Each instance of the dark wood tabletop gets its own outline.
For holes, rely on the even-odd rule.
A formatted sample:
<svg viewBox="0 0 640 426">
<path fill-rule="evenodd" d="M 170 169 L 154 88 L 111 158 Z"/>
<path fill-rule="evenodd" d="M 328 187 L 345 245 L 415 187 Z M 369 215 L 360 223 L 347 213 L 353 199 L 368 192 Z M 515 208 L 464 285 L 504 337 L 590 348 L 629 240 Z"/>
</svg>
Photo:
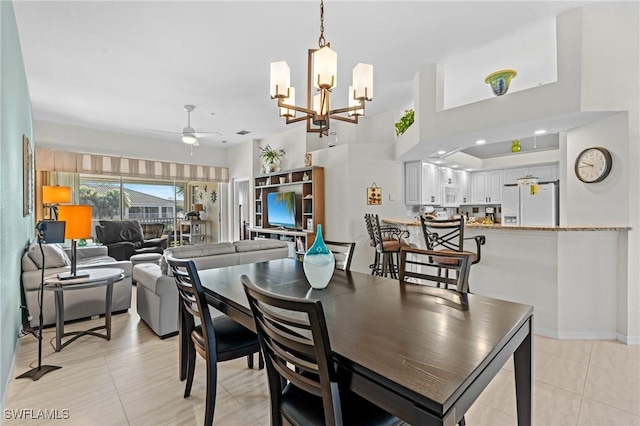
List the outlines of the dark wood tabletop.
<svg viewBox="0 0 640 426">
<path fill-rule="evenodd" d="M 531 424 L 531 406 L 532 306 L 469 294 L 467 306 L 457 303 L 451 291 L 410 284 L 402 284 L 395 280 L 361 273 L 336 270 L 328 287 L 322 290 L 313 290 L 306 280 L 301 263 L 290 258 L 273 261 L 198 271 L 210 304 L 251 329 L 255 327 L 240 278 L 244 273 L 259 286 L 278 294 L 322 301 L 335 361 L 348 372 L 348 381 L 351 389 L 412 424 L 456 424 L 490 381 L 514 352 L 519 425 Z"/>
</svg>

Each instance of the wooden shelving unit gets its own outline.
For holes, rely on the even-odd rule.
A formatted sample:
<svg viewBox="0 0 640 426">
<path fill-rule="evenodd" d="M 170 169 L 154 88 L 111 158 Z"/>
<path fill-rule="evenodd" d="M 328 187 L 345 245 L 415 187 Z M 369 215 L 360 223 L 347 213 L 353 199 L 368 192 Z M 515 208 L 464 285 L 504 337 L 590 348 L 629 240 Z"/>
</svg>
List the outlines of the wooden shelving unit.
<svg viewBox="0 0 640 426">
<path fill-rule="evenodd" d="M 259 238 L 278 239 L 295 243 L 297 252 L 304 251 L 314 243 L 316 232 L 316 228 L 318 224 L 324 225 L 324 167 L 313 166 L 258 175 L 254 177 L 254 217 L 253 226 L 249 229 L 252 239 Z M 268 226 L 267 194 L 273 192 L 291 191 L 296 192 L 296 210 L 297 214 L 296 221 L 301 220 L 296 230 Z M 303 250 L 299 249 L 301 244 Z"/>
</svg>

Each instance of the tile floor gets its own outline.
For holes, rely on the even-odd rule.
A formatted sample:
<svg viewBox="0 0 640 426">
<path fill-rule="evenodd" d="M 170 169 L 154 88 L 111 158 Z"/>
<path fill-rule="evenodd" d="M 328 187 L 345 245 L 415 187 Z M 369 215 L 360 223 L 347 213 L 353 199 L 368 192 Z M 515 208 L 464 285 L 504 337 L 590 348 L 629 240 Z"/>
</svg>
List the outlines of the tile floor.
<svg viewBox="0 0 640 426">
<path fill-rule="evenodd" d="M 12 380 L 1 423 L 7 425 L 30 425 L 55 424 L 91 426 L 114 425 L 201 425 L 204 419 L 205 378 L 196 376 L 191 395 L 187 400 L 183 398 L 184 384 L 178 380 L 177 337 L 161 340 L 141 322 L 134 305 L 130 311 L 113 317 L 111 341 L 85 336 L 56 354 L 50 343 L 55 337 L 54 329 L 45 329 L 43 347 L 43 364 L 63 366 L 35 382 L 28 379 Z M 640 346 L 627 346 L 614 341 L 560 341 L 536 336 L 534 342 L 534 425 L 640 425 Z M 214 424 L 224 426 L 269 425 L 269 398 L 265 371 L 246 368 L 246 358 L 220 363 Z M 467 425 L 516 425 L 515 391 L 512 363 L 508 361 L 466 415 Z M 14 376 L 21 374 L 37 364 L 37 341 L 30 335 L 20 340 Z M 45 408 L 65 419 L 53 421 L 11 418 L 18 414 L 35 416 Z M 89 322 L 72 324 L 68 329 L 85 329 Z M 196 372 L 205 372 L 205 365 L 199 357 Z M 95 319 L 91 323 L 100 324 L 103 319 Z"/>
</svg>

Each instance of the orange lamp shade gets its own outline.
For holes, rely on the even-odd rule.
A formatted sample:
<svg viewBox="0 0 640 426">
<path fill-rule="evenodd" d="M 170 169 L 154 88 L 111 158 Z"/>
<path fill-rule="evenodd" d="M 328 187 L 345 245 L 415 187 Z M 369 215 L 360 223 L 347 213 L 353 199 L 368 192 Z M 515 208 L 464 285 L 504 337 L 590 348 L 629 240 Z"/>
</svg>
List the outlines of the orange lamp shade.
<svg viewBox="0 0 640 426">
<path fill-rule="evenodd" d="M 204 211 L 204 207 L 203 204 L 194 204 L 194 211 Z"/>
<path fill-rule="evenodd" d="M 71 193 L 71 188 L 64 186 L 42 186 L 42 200 L 43 204 L 52 204 L 67 203 L 71 202 L 72 198 Z"/>
<path fill-rule="evenodd" d="M 92 207 L 84 205 L 64 205 L 59 206 L 58 215 L 58 220 L 66 222 L 65 229 L 65 239 L 84 239 L 92 237 L 91 231 L 92 219 Z"/>
</svg>

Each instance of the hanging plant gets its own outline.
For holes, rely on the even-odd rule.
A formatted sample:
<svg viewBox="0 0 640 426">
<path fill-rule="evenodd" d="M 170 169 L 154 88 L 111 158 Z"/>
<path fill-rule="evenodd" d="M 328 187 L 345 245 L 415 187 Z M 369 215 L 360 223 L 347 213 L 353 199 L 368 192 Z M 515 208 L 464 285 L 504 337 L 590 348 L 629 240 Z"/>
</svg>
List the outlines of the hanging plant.
<svg viewBox="0 0 640 426">
<path fill-rule="evenodd" d="M 405 111 L 405 113 L 399 121 L 395 123 L 395 130 L 397 135 L 399 136 L 403 134 L 414 122 L 414 109 L 410 109 Z"/>
</svg>

